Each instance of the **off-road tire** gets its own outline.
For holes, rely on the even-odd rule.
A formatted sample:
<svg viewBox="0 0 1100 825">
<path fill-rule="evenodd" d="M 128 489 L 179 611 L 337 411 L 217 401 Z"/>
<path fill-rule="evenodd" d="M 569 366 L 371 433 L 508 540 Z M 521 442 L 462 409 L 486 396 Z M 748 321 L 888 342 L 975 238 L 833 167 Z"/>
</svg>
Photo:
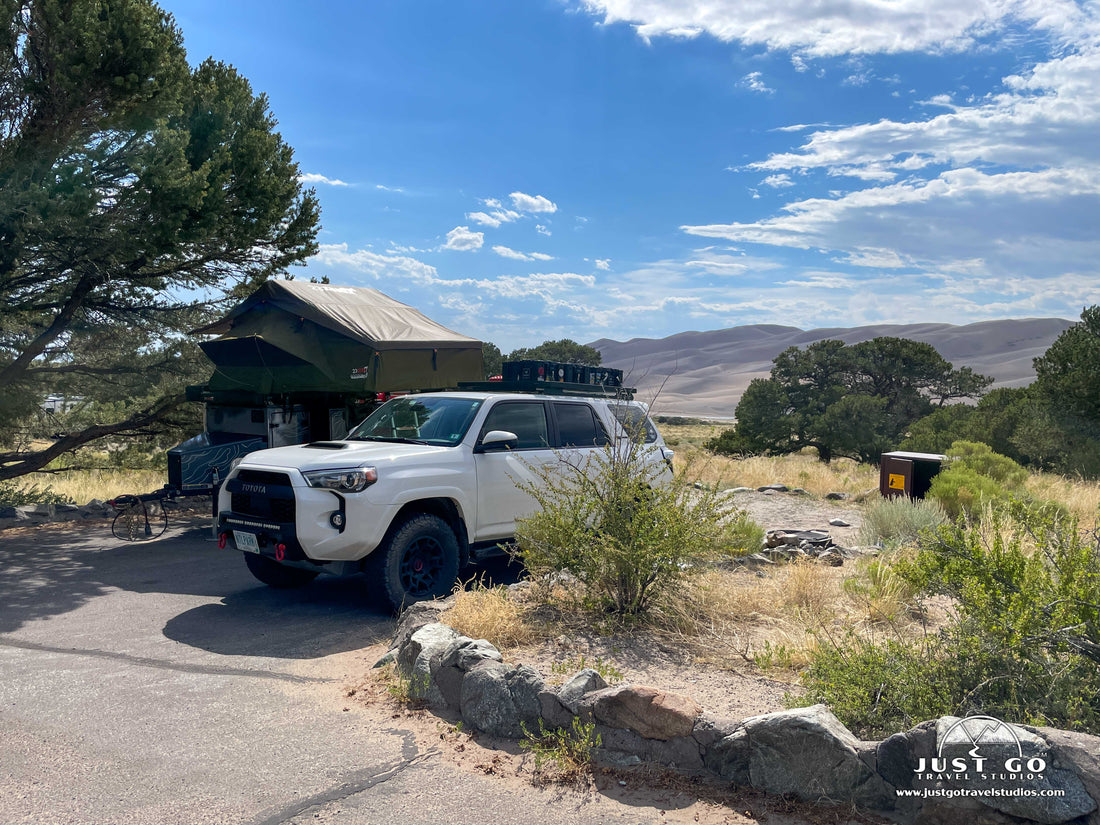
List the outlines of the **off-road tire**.
<svg viewBox="0 0 1100 825">
<path fill-rule="evenodd" d="M 292 589 L 302 587 L 313 581 L 318 575 L 318 571 L 312 571 L 301 568 L 287 566 L 265 556 L 249 552 L 243 552 L 247 567 L 254 577 L 263 583 L 275 589 Z"/>
<path fill-rule="evenodd" d="M 380 599 L 396 612 L 411 603 L 450 595 L 458 576 L 460 552 L 457 539 L 450 525 L 439 517 L 427 513 L 411 517 L 393 529 L 387 540 L 366 559 L 364 567 L 372 597 Z"/>
</svg>

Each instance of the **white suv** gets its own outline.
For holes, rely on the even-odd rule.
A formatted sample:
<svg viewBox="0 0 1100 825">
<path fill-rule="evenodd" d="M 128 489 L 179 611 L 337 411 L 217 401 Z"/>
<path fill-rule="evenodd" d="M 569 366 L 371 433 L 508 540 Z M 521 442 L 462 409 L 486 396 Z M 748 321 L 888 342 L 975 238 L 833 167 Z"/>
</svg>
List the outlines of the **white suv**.
<svg viewBox="0 0 1100 825">
<path fill-rule="evenodd" d="M 566 460 L 583 466 L 586 452 L 628 448 L 628 440 L 641 441 L 643 460 L 654 463 L 659 484 L 672 479 L 671 455 L 642 405 L 637 402 L 537 394 L 466 392 L 442 392 L 402 396 L 382 405 L 344 439 L 249 453 L 229 474 L 219 496 L 219 544 L 243 551 L 250 571 L 261 581 L 275 587 L 301 587 L 323 572 L 341 575 L 365 572 L 375 593 L 399 608 L 402 603 L 446 595 L 454 587 L 460 567 L 494 551 L 513 537 L 516 519 L 534 512 L 536 502 L 516 483 L 537 482 L 539 466 Z"/>
</svg>

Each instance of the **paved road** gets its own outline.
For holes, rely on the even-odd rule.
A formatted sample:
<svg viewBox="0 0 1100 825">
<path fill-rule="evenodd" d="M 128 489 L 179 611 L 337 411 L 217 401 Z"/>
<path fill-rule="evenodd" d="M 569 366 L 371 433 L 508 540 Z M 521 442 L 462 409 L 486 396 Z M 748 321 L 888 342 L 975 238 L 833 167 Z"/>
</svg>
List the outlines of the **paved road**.
<svg viewBox="0 0 1100 825">
<path fill-rule="evenodd" d="M 280 592 L 257 585 L 236 553 L 218 550 L 200 527 L 177 529 L 148 544 L 121 544 L 103 527 L 0 532 L 0 823 L 127 823 L 251 823 L 255 825 L 307 822 L 372 823 L 669 822 L 659 810 L 605 797 L 566 804 L 558 794 L 476 775 L 451 764 L 395 721 L 346 701 L 342 687 L 368 669 L 377 652 L 363 649 L 389 641 L 392 619 L 364 603 L 356 580 L 321 579 L 302 591 Z"/>
</svg>

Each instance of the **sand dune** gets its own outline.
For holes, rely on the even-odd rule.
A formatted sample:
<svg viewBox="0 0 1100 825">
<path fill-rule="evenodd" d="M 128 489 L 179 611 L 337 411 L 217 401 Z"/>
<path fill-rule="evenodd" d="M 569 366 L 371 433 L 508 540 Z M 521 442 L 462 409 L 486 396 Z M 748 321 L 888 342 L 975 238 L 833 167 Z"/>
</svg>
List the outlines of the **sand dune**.
<svg viewBox="0 0 1100 825">
<path fill-rule="evenodd" d="M 1074 323 L 1063 319 L 1038 318 L 989 321 L 960 326 L 947 324 L 875 325 L 850 328 L 833 328 L 808 330 L 776 325 L 755 325 L 703 332 L 686 332 L 659 339 L 635 338 L 625 342 L 602 339 L 589 343 L 601 352 L 604 364 L 625 370 L 629 385 L 638 387 L 640 399 L 653 401 L 657 413 L 732 418 L 738 400 L 752 378 L 768 376 L 774 357 L 789 346 L 804 346 L 819 340 L 836 339 L 851 344 L 881 336 L 901 337 L 929 343 L 956 367 L 969 366 L 977 372 L 994 377 L 995 387 L 1028 385 L 1034 378 L 1033 359 L 1043 353 L 1060 333 Z"/>
</svg>

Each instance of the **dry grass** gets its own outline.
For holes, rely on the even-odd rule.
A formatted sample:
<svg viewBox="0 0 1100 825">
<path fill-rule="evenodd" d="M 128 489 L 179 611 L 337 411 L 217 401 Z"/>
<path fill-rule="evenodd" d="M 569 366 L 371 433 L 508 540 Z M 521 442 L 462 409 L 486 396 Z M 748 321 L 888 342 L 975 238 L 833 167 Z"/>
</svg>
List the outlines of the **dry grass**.
<svg viewBox="0 0 1100 825">
<path fill-rule="evenodd" d="M 1078 518 L 1082 527 L 1086 529 L 1093 529 L 1100 526 L 1100 481 L 1089 481 L 1069 478 L 1048 473 L 1031 473 L 1025 485 L 1028 492 L 1040 499 L 1059 502 L 1066 506 L 1072 514 Z"/>
<path fill-rule="evenodd" d="M 133 494 L 148 493 L 163 487 L 167 477 L 163 470 L 120 470 L 72 470 L 59 473 L 32 474 L 15 479 L 15 484 L 22 489 L 29 489 L 36 486 L 41 490 L 48 487 L 55 493 L 76 504 L 83 505 L 94 499 L 105 501 L 125 493 Z"/>
<path fill-rule="evenodd" d="M 474 639 L 487 639 L 500 649 L 526 644 L 546 636 L 548 625 L 534 621 L 530 605 L 518 598 L 512 598 L 506 588 L 500 587 L 486 587 L 476 584 L 469 589 L 457 590 L 453 607 L 446 611 L 441 619 L 460 633 Z"/>
<path fill-rule="evenodd" d="M 878 487 L 878 472 L 876 468 L 847 459 L 837 459 L 827 465 L 819 461 L 814 451 L 779 457 L 752 457 L 740 459 L 714 455 L 703 449 L 703 444 L 729 426 L 728 424 L 659 425 L 666 442 L 677 452 L 677 466 L 686 467 L 691 480 L 711 484 L 719 484 L 724 488 L 742 486 L 757 487 L 780 482 L 792 488 L 800 487 L 819 497 L 831 492 L 845 492 L 855 496 Z"/>
</svg>

